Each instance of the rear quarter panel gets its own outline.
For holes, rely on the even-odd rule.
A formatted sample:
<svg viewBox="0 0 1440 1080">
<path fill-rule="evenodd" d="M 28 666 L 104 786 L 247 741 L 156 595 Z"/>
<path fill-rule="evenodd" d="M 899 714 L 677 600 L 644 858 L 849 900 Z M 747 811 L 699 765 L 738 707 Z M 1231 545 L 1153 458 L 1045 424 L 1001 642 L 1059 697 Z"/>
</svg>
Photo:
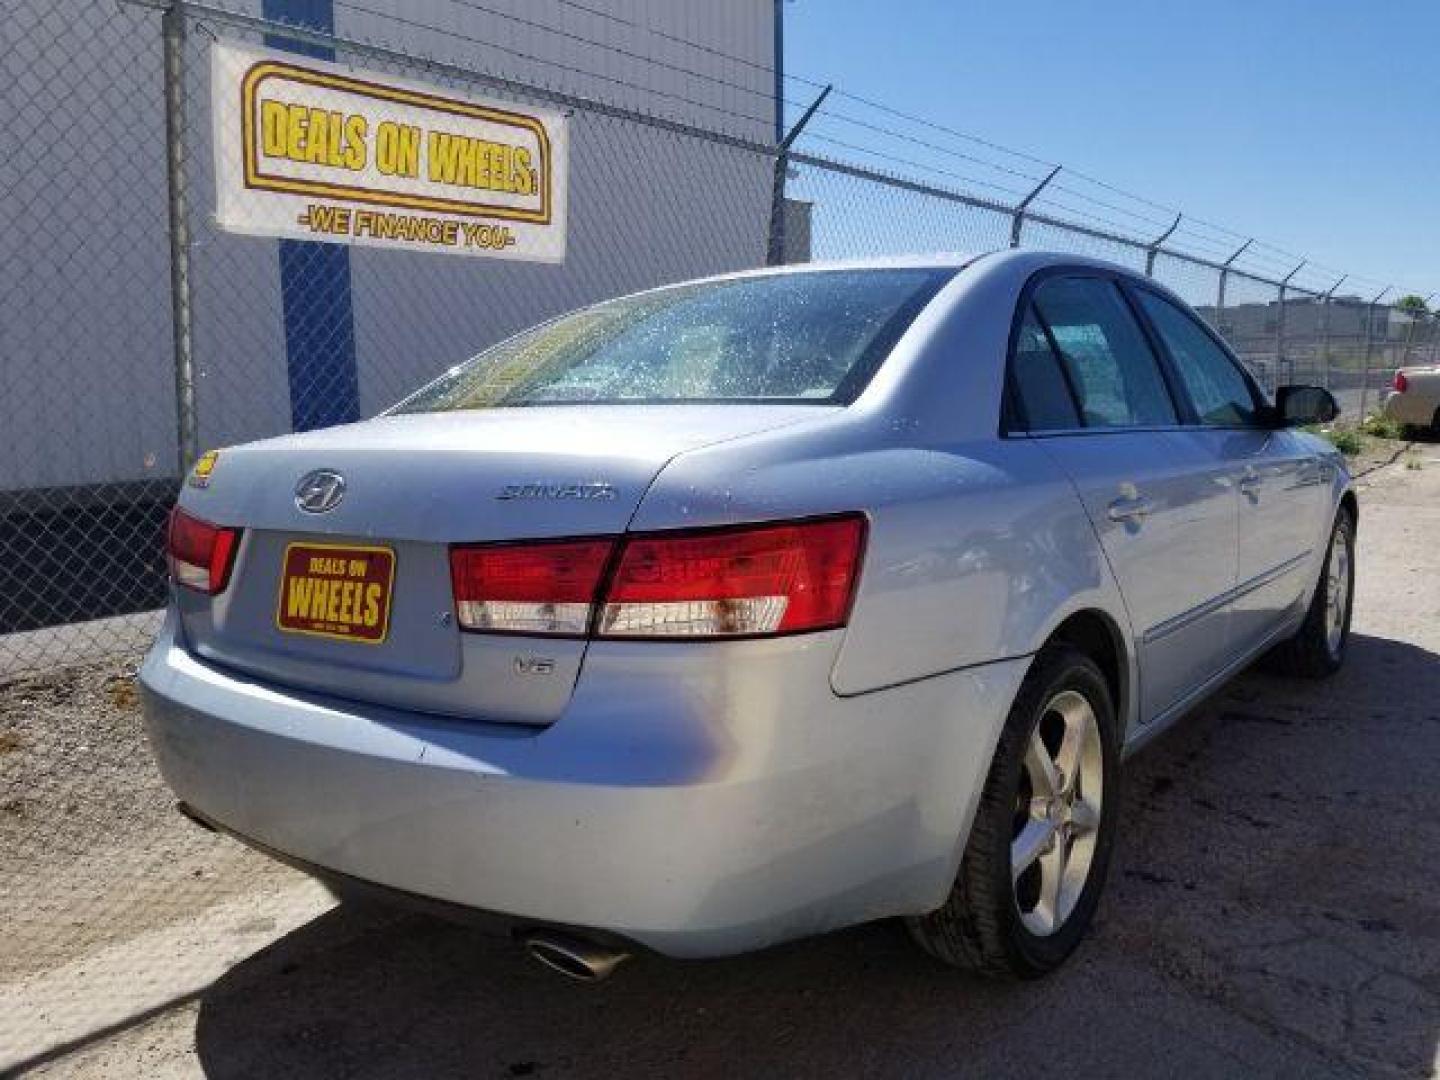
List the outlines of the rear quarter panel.
<svg viewBox="0 0 1440 1080">
<path fill-rule="evenodd" d="M 642 529 L 796 517 L 859 509 L 870 517 L 866 554 L 849 626 L 831 679 L 839 695 L 859 694 L 955 669 L 1032 654 L 1067 615 L 1085 608 L 1100 608 L 1124 625 L 1123 607 L 1091 526 L 1070 485 L 1038 447 L 1025 439 L 993 439 L 946 445 L 879 445 L 806 460 L 767 459 L 758 446 L 689 455 L 667 468 L 645 501 L 634 527 Z"/>
</svg>

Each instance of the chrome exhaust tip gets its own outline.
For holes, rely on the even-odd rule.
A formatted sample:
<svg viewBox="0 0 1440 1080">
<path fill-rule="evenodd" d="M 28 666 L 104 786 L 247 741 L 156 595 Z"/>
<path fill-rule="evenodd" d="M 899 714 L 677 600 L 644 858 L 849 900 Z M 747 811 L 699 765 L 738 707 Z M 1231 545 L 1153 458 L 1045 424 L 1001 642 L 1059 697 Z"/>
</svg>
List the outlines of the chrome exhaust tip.
<svg viewBox="0 0 1440 1080">
<path fill-rule="evenodd" d="M 608 978 L 630 955 L 626 952 L 609 948 L 577 938 L 550 932 L 537 932 L 526 936 L 524 940 L 525 950 L 530 957 L 552 970 L 577 981 L 596 983 Z"/>
</svg>

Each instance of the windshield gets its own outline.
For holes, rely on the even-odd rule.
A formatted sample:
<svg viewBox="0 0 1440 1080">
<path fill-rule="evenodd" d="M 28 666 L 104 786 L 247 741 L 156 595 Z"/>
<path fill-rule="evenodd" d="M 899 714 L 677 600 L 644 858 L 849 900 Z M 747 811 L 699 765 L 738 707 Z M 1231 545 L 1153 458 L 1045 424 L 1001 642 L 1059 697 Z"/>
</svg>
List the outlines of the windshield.
<svg viewBox="0 0 1440 1080">
<path fill-rule="evenodd" d="M 906 327 L 956 270 L 952 268 L 884 268 L 780 274 L 678 286 L 605 302 L 564 316 L 501 343 L 453 369 L 391 411 L 407 413 L 592 402 L 763 401 L 847 404 L 861 391 Z"/>
</svg>

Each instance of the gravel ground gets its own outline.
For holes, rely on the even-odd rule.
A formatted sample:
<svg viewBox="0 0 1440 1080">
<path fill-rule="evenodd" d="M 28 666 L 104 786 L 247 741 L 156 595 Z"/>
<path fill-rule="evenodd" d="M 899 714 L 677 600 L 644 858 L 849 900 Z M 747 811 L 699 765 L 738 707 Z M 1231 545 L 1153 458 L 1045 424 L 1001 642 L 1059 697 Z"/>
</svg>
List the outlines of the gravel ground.
<svg viewBox="0 0 1440 1080">
<path fill-rule="evenodd" d="M 293 874 L 177 820 L 144 751 L 130 676 L 110 666 L 0 684 L 0 1063 L 27 1061 L 41 1076 L 433 1076 L 800 1075 L 1026 1076 L 1053 1068 L 1095 1076 L 1426 1076 L 1436 1074 L 1440 1010 L 1440 622 L 1440 446 L 1388 463 L 1383 451 L 1362 462 L 1360 554 L 1352 655 L 1343 673 L 1320 685 L 1247 675 L 1127 768 L 1127 806 L 1109 888 L 1094 932 L 1070 965 L 1049 980 L 1018 986 L 984 984 L 941 969 L 918 954 L 894 924 L 878 924 L 729 961 L 679 963 L 643 956 L 599 988 L 566 983 L 523 959 L 514 947 L 426 917 L 318 904 Z M 132 981 L 151 981 L 158 1005 L 113 1017 L 101 1007 Z M 5 1019 L 6 991 L 25 1009 L 69 1023 L 47 1029 Z M 243 915 L 260 896 L 275 898 L 282 915 Z"/>
<path fill-rule="evenodd" d="M 78 959 L 113 941 L 165 925 L 287 872 L 241 847 L 185 825 L 173 812 L 174 801 L 154 768 L 145 739 L 132 669 L 110 668 L 79 668 L 0 682 L 0 926 L 0 985 Z"/>
</svg>

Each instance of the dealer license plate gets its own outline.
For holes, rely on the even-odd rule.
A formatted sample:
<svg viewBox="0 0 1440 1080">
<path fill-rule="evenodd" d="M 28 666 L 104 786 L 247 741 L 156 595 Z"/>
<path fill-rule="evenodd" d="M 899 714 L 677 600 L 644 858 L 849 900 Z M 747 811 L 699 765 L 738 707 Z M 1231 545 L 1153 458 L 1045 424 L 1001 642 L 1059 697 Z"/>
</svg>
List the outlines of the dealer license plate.
<svg viewBox="0 0 1440 1080">
<path fill-rule="evenodd" d="M 387 637 L 393 588 L 395 553 L 387 547 L 291 543 L 285 550 L 275 624 L 281 631 L 370 644 L 381 644 Z"/>
</svg>

